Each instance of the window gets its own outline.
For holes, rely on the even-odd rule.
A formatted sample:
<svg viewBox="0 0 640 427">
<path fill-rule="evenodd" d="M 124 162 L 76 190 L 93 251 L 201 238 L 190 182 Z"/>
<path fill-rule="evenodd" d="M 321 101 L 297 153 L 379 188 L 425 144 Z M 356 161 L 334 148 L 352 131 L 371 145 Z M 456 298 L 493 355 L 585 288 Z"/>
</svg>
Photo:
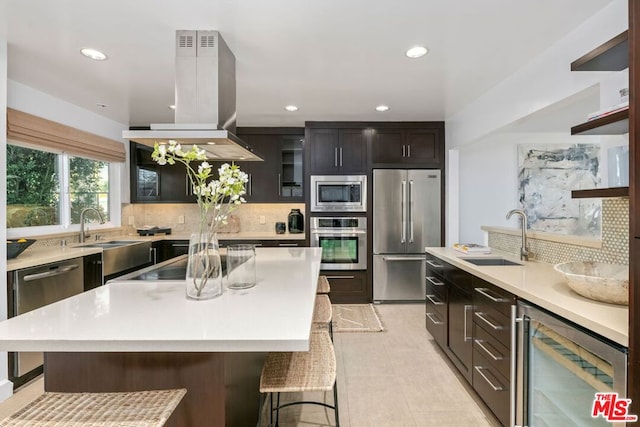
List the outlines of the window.
<svg viewBox="0 0 640 427">
<path fill-rule="evenodd" d="M 91 207 L 98 209 L 107 222 L 111 217 L 111 205 L 109 172 L 110 166 L 108 162 L 89 159 L 66 154 L 50 152 L 18 145 L 14 145 L 14 141 L 8 141 L 7 150 L 7 228 L 20 228 L 23 234 L 33 234 L 38 231 L 35 227 L 57 226 L 61 231 L 70 225 L 79 224 L 80 213 L 84 208 Z M 26 227 L 34 232 L 23 232 Z M 40 230 L 49 232 L 53 229 L 49 228 Z M 88 218 L 94 218 L 92 213 Z"/>
</svg>

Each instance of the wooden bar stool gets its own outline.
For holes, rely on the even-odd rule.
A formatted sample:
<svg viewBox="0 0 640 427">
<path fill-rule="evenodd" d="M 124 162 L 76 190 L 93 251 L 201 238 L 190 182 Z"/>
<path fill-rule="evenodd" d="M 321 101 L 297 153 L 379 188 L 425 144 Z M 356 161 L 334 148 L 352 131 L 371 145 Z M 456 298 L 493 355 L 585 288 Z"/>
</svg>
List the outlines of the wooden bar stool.
<svg viewBox="0 0 640 427">
<path fill-rule="evenodd" d="M 330 285 L 328 280 L 326 276 L 321 275 L 318 277 L 317 286 L 317 294 L 329 294 L 330 292 Z"/>
<path fill-rule="evenodd" d="M 186 389 L 162 390 L 131 392 L 97 393 L 69 393 L 47 392 L 23 408 L 0 422 L 1 427 L 105 427 L 121 426 L 134 427 L 158 427 L 163 426 L 186 393 Z"/>
<path fill-rule="evenodd" d="M 268 354 L 260 378 L 260 393 L 269 395 L 270 399 L 269 408 L 269 425 L 273 426 L 273 412 L 276 412 L 275 426 L 278 426 L 280 409 L 290 406 L 301 404 L 314 404 L 334 409 L 336 427 L 339 422 L 336 376 L 336 359 L 333 345 L 327 331 L 312 331 L 310 339 L 310 348 L 308 352 L 276 352 Z M 330 405 L 324 402 L 312 401 L 297 401 L 280 405 L 280 393 L 289 392 L 332 391 L 333 391 L 334 404 Z M 277 402 L 274 408 L 273 399 L 273 393 L 277 393 Z"/>
</svg>

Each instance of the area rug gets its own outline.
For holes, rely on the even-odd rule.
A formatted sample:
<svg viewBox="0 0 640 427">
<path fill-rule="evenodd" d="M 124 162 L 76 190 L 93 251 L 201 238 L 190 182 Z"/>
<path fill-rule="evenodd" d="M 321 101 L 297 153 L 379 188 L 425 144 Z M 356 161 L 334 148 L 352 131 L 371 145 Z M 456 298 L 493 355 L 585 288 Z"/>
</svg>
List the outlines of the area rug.
<svg viewBox="0 0 640 427">
<path fill-rule="evenodd" d="M 371 304 L 332 304 L 333 332 L 382 332 L 384 329 L 373 305 Z"/>
</svg>

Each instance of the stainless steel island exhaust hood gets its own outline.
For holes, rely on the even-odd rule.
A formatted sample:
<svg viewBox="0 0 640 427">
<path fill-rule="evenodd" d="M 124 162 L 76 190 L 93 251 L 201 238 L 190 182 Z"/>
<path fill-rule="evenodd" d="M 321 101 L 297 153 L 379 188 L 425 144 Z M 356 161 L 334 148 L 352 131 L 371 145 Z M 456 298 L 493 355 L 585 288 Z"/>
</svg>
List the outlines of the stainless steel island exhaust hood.
<svg viewBox="0 0 640 427">
<path fill-rule="evenodd" d="M 218 31 L 200 31 L 178 30 L 176 34 L 175 83 L 175 123 L 165 124 L 151 124 L 151 130 L 131 130 L 123 132 L 123 138 L 151 146 L 155 143 L 167 143 L 174 140 L 185 146 L 197 145 L 206 152 L 209 159 L 224 160 L 261 161 L 250 146 L 234 135 L 236 128 L 236 96 L 235 57 Z"/>
</svg>

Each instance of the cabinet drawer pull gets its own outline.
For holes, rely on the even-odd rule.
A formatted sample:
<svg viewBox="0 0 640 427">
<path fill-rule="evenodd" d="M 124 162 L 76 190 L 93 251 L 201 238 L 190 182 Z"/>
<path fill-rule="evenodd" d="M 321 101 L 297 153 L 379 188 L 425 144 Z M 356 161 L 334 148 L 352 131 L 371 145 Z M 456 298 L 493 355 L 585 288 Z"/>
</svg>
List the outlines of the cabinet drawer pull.
<svg viewBox="0 0 640 427">
<path fill-rule="evenodd" d="M 436 286 L 444 286 L 444 283 L 442 282 L 435 281 L 433 277 L 427 276 L 426 279 L 431 283 Z"/>
<path fill-rule="evenodd" d="M 476 316 L 488 325 L 493 329 L 497 331 L 499 330 L 503 330 L 504 328 L 503 326 L 494 324 L 489 320 L 487 318 L 485 314 L 486 313 L 479 312 L 475 312 L 475 316 Z"/>
<path fill-rule="evenodd" d="M 281 247 L 297 247 L 298 245 L 298 243 L 279 243 L 278 246 Z"/>
<path fill-rule="evenodd" d="M 355 279 L 355 276 L 326 276 L 328 280 L 329 279 Z"/>
<path fill-rule="evenodd" d="M 444 302 L 439 301 L 436 297 L 435 295 L 431 295 L 427 294 L 426 297 L 432 304 L 437 305 L 444 305 Z"/>
<path fill-rule="evenodd" d="M 438 320 L 434 320 L 434 316 L 433 313 L 426 313 L 427 318 L 433 323 L 436 325 L 442 325 L 444 322 Z"/>
<path fill-rule="evenodd" d="M 475 288 L 475 291 L 486 297 L 492 301 L 493 302 L 501 303 L 502 302 L 506 302 L 509 300 L 504 298 L 503 298 L 496 294 L 496 296 L 490 294 L 492 291 L 487 288 Z"/>
<path fill-rule="evenodd" d="M 501 355 L 497 356 L 491 351 L 487 347 L 487 346 L 492 348 L 488 342 L 486 347 L 484 344 L 486 342 L 478 339 L 475 339 L 474 342 L 487 354 L 495 361 L 503 360 L 505 358 Z"/>
<path fill-rule="evenodd" d="M 190 245 L 187 243 L 175 243 L 170 245 L 173 247 L 187 247 Z"/>
<path fill-rule="evenodd" d="M 475 366 L 474 368 L 480 375 L 491 387 L 494 391 L 503 391 L 504 387 L 501 385 L 496 386 L 485 374 L 483 371 L 488 369 L 487 368 L 479 366 Z"/>
<path fill-rule="evenodd" d="M 444 266 L 439 264 L 438 264 L 431 260 L 427 260 L 426 263 L 435 268 L 441 268 Z"/>
</svg>

